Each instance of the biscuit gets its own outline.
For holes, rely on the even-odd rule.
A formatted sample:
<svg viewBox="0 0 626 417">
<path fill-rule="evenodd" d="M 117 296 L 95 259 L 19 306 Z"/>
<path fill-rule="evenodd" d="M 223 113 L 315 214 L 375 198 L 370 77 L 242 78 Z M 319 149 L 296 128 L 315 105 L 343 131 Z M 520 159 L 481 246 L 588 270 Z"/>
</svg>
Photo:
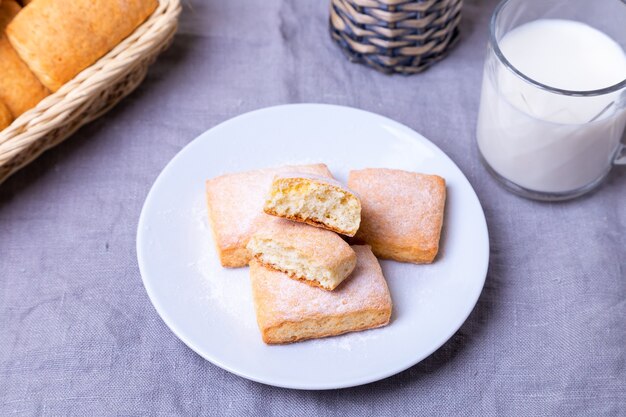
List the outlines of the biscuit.
<svg viewBox="0 0 626 417">
<path fill-rule="evenodd" d="M 335 291 L 328 291 L 302 284 L 291 279 L 284 273 L 267 268 L 254 259 L 250 264 L 250 273 L 253 296 L 258 325 L 264 342 L 268 344 L 289 343 L 308 339 L 339 335 L 344 333 L 369 329 L 388 325 L 391 316 L 392 302 L 388 287 L 379 264 L 368 246 L 352 246 L 357 255 L 357 265 L 353 273 Z"/>
<path fill-rule="evenodd" d="M 273 178 L 277 173 L 295 171 L 329 177 L 333 177 L 325 164 L 316 164 L 315 165 L 287 166 L 224 175 L 206 181 L 206 191 L 209 219 L 216 247 L 222 266 L 227 267 L 241 267 L 247 265 L 251 256 L 246 246 L 250 238 L 259 227 L 272 218 L 263 212 L 264 197 L 271 184 Z"/>
<path fill-rule="evenodd" d="M 440 236 L 443 221 L 446 192 L 445 180 L 437 175 L 429 175 L 390 169 L 364 169 L 350 172 L 348 185 L 360 194 L 362 206 L 362 222 L 356 237 L 357 241 L 369 244 L 376 256 L 402 262 L 421 263 L 431 263 L 438 253 Z"/>
<path fill-rule="evenodd" d="M 19 55 L 47 88 L 52 91 L 57 91 L 60 87 L 112 49 L 135 30 L 157 7 L 159 0 L 38 0 L 28 5 L 8 26 L 6 32 L 9 40 Z"/>
<path fill-rule="evenodd" d="M 6 105 L 14 118 L 19 116 L 26 111 L 37 105 L 37 103 L 47 96 L 49 92 L 40 82 L 18 55 L 3 32 L 7 26 L 20 11 L 20 7 L 14 0 L 4 0 L 0 5 L 0 98 Z"/>
<path fill-rule="evenodd" d="M 327 229 L 349 236 L 354 236 L 359 227 L 361 216 L 361 204 L 358 197 L 351 190 L 334 180 L 326 178 L 308 175 L 303 176 L 296 173 L 278 174 L 273 181 L 264 206 L 265 213 Z"/>
<path fill-rule="evenodd" d="M 11 124 L 13 120 L 12 114 L 11 113 L 4 103 L 0 100 L 0 131 L 2 130 Z"/>
<path fill-rule="evenodd" d="M 353 249 L 340 236 L 330 231 L 283 219 L 277 218 L 262 227 L 252 236 L 247 247 L 254 258 L 263 265 L 286 273 L 292 278 L 299 280 L 307 284 L 332 291 L 345 279 L 351 274 L 356 265 L 356 255 Z"/>
</svg>

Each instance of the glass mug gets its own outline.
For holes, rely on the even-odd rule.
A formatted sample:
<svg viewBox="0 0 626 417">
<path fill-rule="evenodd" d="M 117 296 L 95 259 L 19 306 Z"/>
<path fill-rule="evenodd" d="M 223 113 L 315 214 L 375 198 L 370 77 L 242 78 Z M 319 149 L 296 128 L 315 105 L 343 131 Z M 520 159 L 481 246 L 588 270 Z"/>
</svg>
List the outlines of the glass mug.
<svg viewBox="0 0 626 417">
<path fill-rule="evenodd" d="M 496 8 L 490 23 L 490 37 L 484 72 L 476 135 L 480 154 L 486 169 L 510 190 L 525 197 L 550 201 L 570 199 L 582 195 L 599 185 L 615 164 L 626 165 L 626 148 L 621 142 L 626 124 L 626 72 L 613 62 L 626 63 L 626 2 L 622 0 L 503 0 Z M 533 60 L 537 42 L 546 41 L 546 35 L 567 36 L 566 41 L 590 42 L 598 37 L 589 26 L 604 33 L 611 41 L 601 34 L 598 40 L 609 41 L 598 48 L 594 45 L 594 62 L 616 71 L 614 81 L 607 85 L 582 90 L 555 88 L 536 80 L 537 76 L 525 73 L 510 62 L 501 47 L 506 46 L 508 52 Z M 568 78 L 571 65 L 537 69 L 541 62 L 531 64 L 532 71 L 546 71 L 556 77 Z M 530 22 L 518 30 L 506 40 L 505 35 Z M 597 84 L 603 81 L 595 79 L 589 82 Z M 576 54 L 576 48 L 568 52 Z"/>
</svg>

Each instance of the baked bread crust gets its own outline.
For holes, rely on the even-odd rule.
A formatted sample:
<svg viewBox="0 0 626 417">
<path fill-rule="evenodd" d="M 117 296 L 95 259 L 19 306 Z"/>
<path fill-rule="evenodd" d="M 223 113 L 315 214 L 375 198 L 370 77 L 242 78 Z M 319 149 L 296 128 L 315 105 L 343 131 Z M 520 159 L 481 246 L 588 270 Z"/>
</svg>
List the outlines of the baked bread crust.
<svg viewBox="0 0 626 417">
<path fill-rule="evenodd" d="M 257 229 L 273 218 L 263 212 L 264 197 L 271 184 L 273 177 L 278 173 L 288 171 L 299 171 L 324 176 L 333 177 L 325 164 L 311 164 L 313 165 L 287 166 L 223 175 L 206 181 L 206 195 L 209 219 L 217 252 L 223 267 L 242 267 L 247 265 L 252 257 L 246 247 L 250 238 Z"/>
<path fill-rule="evenodd" d="M 361 204 L 357 194 L 334 179 L 330 179 L 313 175 L 303 175 L 296 173 L 277 174 L 273 181 L 264 206 L 265 213 L 333 231 L 348 236 L 354 236 L 359 227 L 361 216 Z"/>
<path fill-rule="evenodd" d="M 250 262 L 250 275 L 258 325 L 264 342 L 270 344 L 290 343 L 308 339 L 339 335 L 344 333 L 380 327 L 389 324 L 392 308 L 391 297 L 379 264 L 368 246 L 352 246 L 357 255 L 357 265 L 351 276 L 332 292 L 304 285 L 290 279 L 283 273 L 265 267 L 255 260 Z"/>
<path fill-rule="evenodd" d="M 54 92 L 84 69 L 111 50 L 136 29 L 158 6 L 158 0 L 39 0 L 28 5 L 8 26 L 6 32 L 11 43 L 19 55 L 47 88 Z"/>
<path fill-rule="evenodd" d="M 0 100 L 2 100 L 11 113 L 12 117 L 16 118 L 26 111 L 36 106 L 38 102 L 47 96 L 49 92 L 41 83 L 19 56 L 10 43 L 7 37 L 4 33 L 5 29 L 22 8 L 13 0 L 4 0 L 0 5 Z"/>
<path fill-rule="evenodd" d="M 247 246 L 253 257 L 260 263 L 269 268 L 286 273 L 290 278 L 298 280 L 309 285 L 332 291 L 353 272 L 357 261 L 356 254 L 349 244 L 334 232 L 275 217 L 273 221 L 262 227 L 251 238 Z"/>
<path fill-rule="evenodd" d="M 403 262 L 418 263 L 431 263 L 438 253 L 440 237 L 443 222 L 446 193 L 445 180 L 437 175 L 429 175 L 393 169 L 364 169 L 349 172 L 348 185 L 360 194 L 362 206 L 362 220 L 360 228 L 356 235 L 356 241 L 369 244 L 376 256 Z"/>
<path fill-rule="evenodd" d="M 8 126 L 12 123 L 13 118 L 11 113 L 4 103 L 0 100 L 0 131 L 2 130 Z"/>
</svg>

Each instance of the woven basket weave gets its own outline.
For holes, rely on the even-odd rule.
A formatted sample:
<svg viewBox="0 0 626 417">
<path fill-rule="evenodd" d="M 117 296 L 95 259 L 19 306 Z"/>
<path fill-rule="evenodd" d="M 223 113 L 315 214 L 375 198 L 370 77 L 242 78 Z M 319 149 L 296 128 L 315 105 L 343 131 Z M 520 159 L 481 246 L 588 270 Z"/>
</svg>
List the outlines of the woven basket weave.
<svg viewBox="0 0 626 417">
<path fill-rule="evenodd" d="M 330 31 L 332 37 L 351 61 L 365 64 L 385 73 L 415 74 L 422 71 L 444 57 L 448 50 L 458 39 L 458 25 L 461 18 L 462 0 L 331 0 L 330 13 Z"/>
<path fill-rule="evenodd" d="M 181 9 L 179 0 L 160 0 L 158 7 L 152 15 L 128 37 L 93 65 L 83 71 L 53 94 L 44 99 L 34 108 L 24 113 L 8 127 L 0 132 L 0 183 L 19 169 L 33 160 L 44 151 L 62 142 L 83 125 L 97 118 L 112 108 L 124 97 L 131 93 L 145 78 L 149 65 L 153 63 L 158 55 L 169 46 L 177 28 L 178 19 Z"/>
</svg>

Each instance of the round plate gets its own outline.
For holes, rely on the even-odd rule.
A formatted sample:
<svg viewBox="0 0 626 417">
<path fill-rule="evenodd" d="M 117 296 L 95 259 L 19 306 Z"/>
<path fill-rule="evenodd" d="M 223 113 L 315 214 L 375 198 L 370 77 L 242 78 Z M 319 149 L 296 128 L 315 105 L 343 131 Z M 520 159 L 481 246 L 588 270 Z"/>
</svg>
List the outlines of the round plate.
<svg viewBox="0 0 626 417">
<path fill-rule="evenodd" d="M 148 195 L 140 217 L 137 236 L 137 254 L 144 285 L 155 308 L 170 329 L 190 348 L 217 366 L 248 379 L 276 386 L 301 389 L 327 389 L 354 386 L 385 378 L 408 368 L 431 354 L 454 334 L 472 311 L 484 285 L 489 257 L 488 233 L 481 205 L 469 182 L 455 164 L 436 146 L 413 130 L 382 116 L 346 107 L 314 104 L 300 104 L 268 108 L 245 114 L 220 124 L 201 135 L 179 152 L 160 174 Z M 205 180 L 226 173 L 283 165 L 325 162 L 338 180 L 345 181 L 350 170 L 371 167 L 386 167 L 441 175 L 447 181 L 447 201 L 439 255 L 432 265 L 417 265 L 381 261 L 394 304 L 391 323 L 383 328 L 287 345 L 269 346 L 262 342 L 256 323 L 247 268 L 225 269 L 219 265 L 207 220 L 204 191 Z"/>
</svg>

